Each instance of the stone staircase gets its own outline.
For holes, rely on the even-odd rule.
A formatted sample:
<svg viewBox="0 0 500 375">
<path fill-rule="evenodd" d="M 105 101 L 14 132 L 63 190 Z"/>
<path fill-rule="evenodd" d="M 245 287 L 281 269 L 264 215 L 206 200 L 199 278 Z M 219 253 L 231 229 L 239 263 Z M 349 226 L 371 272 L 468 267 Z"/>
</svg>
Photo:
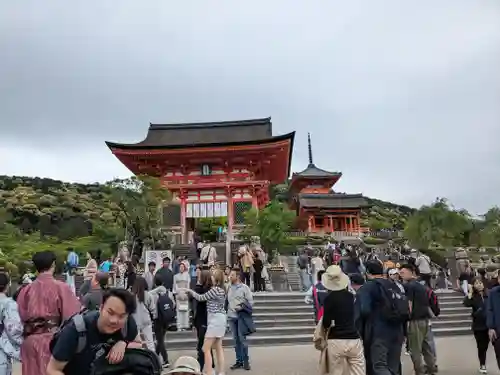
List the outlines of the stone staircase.
<svg viewBox="0 0 500 375">
<path fill-rule="evenodd" d="M 299 274 L 299 270 L 297 264 L 297 256 L 280 256 L 280 261 L 283 265 L 287 271 L 287 278 L 288 284 L 291 290 L 296 292 L 301 291 L 301 283 Z"/>
<path fill-rule="evenodd" d="M 174 257 L 183 256 L 190 260 L 195 259 L 197 255 L 192 245 L 179 245 L 181 244 L 173 246 L 172 250 Z M 226 264 L 226 244 L 221 242 L 215 242 L 211 244 L 215 248 L 217 255 L 217 263 L 222 265 Z"/>
<path fill-rule="evenodd" d="M 191 245 L 174 245 L 172 249 L 173 256 L 176 258 L 180 256 L 186 257 L 188 259 L 192 259 L 196 254 L 196 253 Z"/>
<path fill-rule="evenodd" d="M 295 292 L 267 292 L 254 295 L 255 300 L 254 311 L 254 319 L 256 324 L 257 332 L 249 337 L 249 346 L 293 345 L 311 343 L 314 329 L 314 324 L 312 306 L 304 304 L 304 294 Z M 433 331 L 436 336 L 450 336 L 470 334 L 470 309 L 463 307 L 461 295 L 455 292 L 437 292 L 441 307 L 441 316 L 433 321 Z M 167 332 L 166 341 L 168 350 L 192 349 L 196 348 L 196 333 L 191 331 L 183 332 Z M 224 345 L 232 345 L 231 333 L 227 332 Z"/>
</svg>

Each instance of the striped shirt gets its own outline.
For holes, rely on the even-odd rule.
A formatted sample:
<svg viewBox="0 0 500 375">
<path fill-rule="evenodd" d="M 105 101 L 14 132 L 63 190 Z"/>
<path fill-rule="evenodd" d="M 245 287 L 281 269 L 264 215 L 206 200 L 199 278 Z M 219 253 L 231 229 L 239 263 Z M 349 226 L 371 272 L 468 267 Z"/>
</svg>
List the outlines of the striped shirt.
<svg viewBox="0 0 500 375">
<path fill-rule="evenodd" d="M 214 313 L 225 313 L 225 304 L 226 294 L 223 288 L 216 286 L 213 287 L 207 292 L 201 295 L 193 291 L 192 294 L 193 298 L 199 301 L 206 301 L 207 305 L 207 314 Z"/>
</svg>

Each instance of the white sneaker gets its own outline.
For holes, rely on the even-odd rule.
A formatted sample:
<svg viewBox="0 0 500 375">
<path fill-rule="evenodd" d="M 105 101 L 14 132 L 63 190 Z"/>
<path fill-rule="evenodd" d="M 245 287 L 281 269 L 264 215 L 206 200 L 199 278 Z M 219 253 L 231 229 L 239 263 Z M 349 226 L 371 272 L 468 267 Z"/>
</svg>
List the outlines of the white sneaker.
<svg viewBox="0 0 500 375">
<path fill-rule="evenodd" d="M 483 374 L 487 374 L 487 371 L 486 366 L 481 366 L 479 369 L 479 373 Z"/>
</svg>

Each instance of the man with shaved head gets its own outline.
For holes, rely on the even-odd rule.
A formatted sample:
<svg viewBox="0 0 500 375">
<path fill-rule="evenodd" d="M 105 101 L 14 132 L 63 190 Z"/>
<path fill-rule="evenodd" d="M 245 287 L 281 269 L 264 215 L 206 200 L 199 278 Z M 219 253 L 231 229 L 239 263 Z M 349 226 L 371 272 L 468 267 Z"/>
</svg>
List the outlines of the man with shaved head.
<svg viewBox="0 0 500 375">
<path fill-rule="evenodd" d="M 106 272 L 97 272 L 93 277 L 91 281 L 91 286 L 89 291 L 82 298 L 82 305 L 84 309 L 89 310 L 98 310 L 102 302 L 103 293 L 108 289 L 109 281 L 109 274 Z"/>
</svg>

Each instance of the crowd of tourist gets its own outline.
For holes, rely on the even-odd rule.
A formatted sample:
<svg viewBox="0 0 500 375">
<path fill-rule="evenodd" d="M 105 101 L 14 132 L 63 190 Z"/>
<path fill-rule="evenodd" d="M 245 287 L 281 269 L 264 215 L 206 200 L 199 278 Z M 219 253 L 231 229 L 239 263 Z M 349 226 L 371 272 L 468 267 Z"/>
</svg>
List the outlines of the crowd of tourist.
<svg viewBox="0 0 500 375">
<path fill-rule="evenodd" d="M 439 301 L 435 289 L 448 287 L 447 272 L 439 267 L 437 274 L 438 281 L 432 283 L 435 267 L 427 256 L 414 250 L 400 262 L 382 261 L 372 253 L 359 255 L 357 247 L 347 246 L 332 246 L 323 252 L 316 252 L 310 257 L 307 249 L 299 255 L 298 264 L 300 269 L 313 269 L 317 280 L 306 290 L 305 303 L 313 305 L 316 323 L 315 340 L 317 349 L 322 351 L 322 372 L 336 374 L 401 374 L 401 355 L 403 347 L 412 360 L 416 375 L 438 373 L 436 348 L 432 328 L 432 320 L 440 315 Z M 471 308 L 472 328 L 476 342 L 480 374 L 486 374 L 486 352 L 491 342 L 500 370 L 500 280 L 498 271 L 488 272 L 484 269 L 473 270 L 469 262 L 465 262 L 459 275 L 456 289 L 465 292 L 464 305 Z M 302 279 L 304 291 L 308 286 L 308 272 L 304 272 Z"/>
<path fill-rule="evenodd" d="M 416 254 L 413 263 L 395 264 L 391 261 L 385 263 L 372 254 L 359 255 L 355 247 L 341 245 L 327 250 L 326 261 L 332 263 L 326 268 L 319 266 L 316 283 L 306 291 L 306 303 L 313 304 L 318 327 L 317 332 L 326 336 L 324 350 L 328 351 L 328 356 L 324 356 L 331 373 L 344 373 L 345 369 L 343 363 L 347 364 L 348 372 L 355 375 L 366 374 L 397 374 L 401 372 L 401 355 L 405 340 L 417 375 L 437 373 L 435 348 L 430 319 L 440 314 L 437 298 L 429 284 L 429 278 L 421 277 L 420 268 L 427 270 L 431 265 L 429 259 L 420 254 Z"/>
<path fill-rule="evenodd" d="M 252 313 L 254 304 L 253 294 L 263 290 L 262 269 L 258 261 L 266 256 L 243 245 L 239 250 L 237 264 L 231 266 L 218 266 L 210 248 L 201 247 L 198 257 L 190 261 L 180 256 L 172 260 L 166 256 L 160 266 L 150 261 L 143 272 L 137 262 L 101 260 L 89 253 L 84 273 L 84 283 L 77 289 L 73 278 L 79 259 L 75 252 L 69 248 L 66 266 L 66 283 L 54 279 L 56 256 L 50 251 L 36 253 L 32 260 L 37 275 L 27 274 L 12 298 L 8 296 L 10 276 L 0 271 L 0 375 L 11 375 L 14 361 L 21 361 L 23 375 L 46 373 L 50 375 L 106 374 L 110 366 L 123 366 L 124 372 L 141 374 L 147 364 L 153 369 L 196 374 L 223 374 L 226 367 L 222 340 L 228 329 L 232 332 L 236 361 L 229 369 L 251 370 L 247 336 L 255 331 Z M 401 374 L 401 355 L 403 351 L 411 357 L 416 375 L 438 373 L 436 348 L 432 330 L 432 320 L 440 315 L 439 299 L 434 289 L 448 286 L 444 270 L 444 283 L 439 281 L 440 273 L 427 256 L 416 251 L 395 259 L 388 256 L 383 262 L 377 254 L 351 245 L 328 243 L 323 250 L 312 251 L 309 247 L 299 254 L 297 261 L 306 303 L 312 305 L 317 326 L 314 335 L 315 346 L 322 351 L 322 373 L 362 375 Z M 486 352 L 491 342 L 500 366 L 500 288 L 498 272 L 487 272 L 483 269 L 474 270 L 466 263 L 459 276 L 458 286 L 464 293 L 464 305 L 471 308 L 472 328 L 476 342 L 480 373 L 486 373 Z M 183 331 L 195 329 L 197 358 L 180 357 L 171 368 L 167 349 L 169 330 Z M 112 274 L 122 265 L 125 270 L 112 279 Z"/>
<path fill-rule="evenodd" d="M 100 260 L 93 254 L 87 254 L 87 263 L 83 272 L 84 282 L 77 290 L 75 283 L 75 275 L 79 259 L 73 250 L 69 249 L 65 266 L 66 283 L 55 279 L 56 255 L 49 251 L 36 253 L 32 260 L 37 275 L 27 274 L 12 298 L 7 296 L 10 283 L 9 274 L 0 272 L 0 375 L 11 375 L 13 362 L 22 361 L 22 374 L 31 375 L 45 373 L 49 375 L 72 374 L 106 373 L 106 366 L 129 364 L 149 364 L 151 368 L 165 369 L 170 367 L 165 339 L 169 330 L 197 330 L 197 359 L 186 357 L 181 361 L 196 373 L 203 369 L 204 374 L 224 374 L 225 363 L 222 339 L 229 328 L 233 335 L 236 361 L 230 368 L 251 370 L 247 336 L 255 331 L 252 314 L 253 296 L 249 283 L 253 278 L 257 291 L 262 290 L 259 269 L 259 254 L 241 246 L 237 265 L 219 268 L 210 249 L 200 251 L 197 258 L 190 261 L 179 256 L 172 262 L 167 256 L 159 268 L 151 261 L 143 272 L 135 261 Z M 129 368 L 126 373 L 140 373 Z M 132 359 L 123 362 L 125 355 Z M 154 357 L 143 353 L 155 353 Z M 178 364 L 172 371 L 177 372 Z"/>
</svg>

